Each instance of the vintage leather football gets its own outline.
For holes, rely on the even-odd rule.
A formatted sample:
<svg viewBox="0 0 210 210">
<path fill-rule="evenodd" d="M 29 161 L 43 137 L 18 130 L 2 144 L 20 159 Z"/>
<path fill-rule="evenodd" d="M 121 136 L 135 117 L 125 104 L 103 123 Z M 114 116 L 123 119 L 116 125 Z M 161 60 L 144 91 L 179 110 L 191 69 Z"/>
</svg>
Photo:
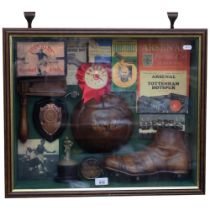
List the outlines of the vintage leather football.
<svg viewBox="0 0 210 210">
<path fill-rule="evenodd" d="M 73 113 L 72 122 L 72 132 L 75 139 L 82 148 L 90 152 L 109 152 L 117 149 L 122 145 L 127 143 L 132 133 L 133 127 L 133 115 L 126 102 L 121 98 L 113 94 L 104 94 L 99 102 L 92 100 L 84 104 L 82 103 L 78 104 L 75 109 Z"/>
</svg>

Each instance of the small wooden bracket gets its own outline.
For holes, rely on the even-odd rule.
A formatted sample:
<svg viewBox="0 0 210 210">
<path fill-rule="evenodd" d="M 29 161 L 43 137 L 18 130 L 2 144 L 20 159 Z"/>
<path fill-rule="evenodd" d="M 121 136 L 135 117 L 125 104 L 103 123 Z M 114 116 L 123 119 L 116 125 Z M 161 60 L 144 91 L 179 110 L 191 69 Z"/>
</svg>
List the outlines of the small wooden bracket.
<svg viewBox="0 0 210 210">
<path fill-rule="evenodd" d="M 24 16 L 28 23 L 28 28 L 32 28 L 32 22 L 35 16 L 35 12 L 24 12 Z"/>
<path fill-rule="evenodd" d="M 178 12 L 167 12 L 168 17 L 170 21 L 170 29 L 174 29 L 174 24 L 178 16 Z"/>
</svg>

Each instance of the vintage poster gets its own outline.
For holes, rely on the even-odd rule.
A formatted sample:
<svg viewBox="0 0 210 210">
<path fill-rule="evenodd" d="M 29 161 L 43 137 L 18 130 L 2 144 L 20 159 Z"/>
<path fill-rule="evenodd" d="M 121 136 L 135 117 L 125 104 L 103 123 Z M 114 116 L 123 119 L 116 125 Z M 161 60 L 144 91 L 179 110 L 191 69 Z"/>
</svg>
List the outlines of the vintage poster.
<svg viewBox="0 0 210 210">
<path fill-rule="evenodd" d="M 42 41 L 44 42 L 17 42 L 17 51 L 16 66 L 17 64 L 16 71 L 17 77 L 24 77 L 31 76 L 29 77 L 42 76 L 64 76 L 65 74 L 65 66 L 64 62 L 65 54 L 64 42 L 46 42 Z"/>
<path fill-rule="evenodd" d="M 78 83 L 76 76 L 77 70 L 80 66 L 82 63 L 86 63 L 87 61 L 87 52 L 88 40 L 86 39 L 78 39 L 76 40 L 70 40 L 67 44 L 67 78 L 66 76 L 67 85 L 77 85 Z"/>
<path fill-rule="evenodd" d="M 110 39 L 91 39 L 90 41 L 89 39 L 88 51 L 89 63 L 102 63 L 111 64 L 111 54 L 112 40 Z"/>
<path fill-rule="evenodd" d="M 30 139 L 25 143 L 24 144 L 19 141 L 18 144 L 18 176 L 20 180 L 25 179 L 44 179 L 42 178 L 48 179 L 53 178 L 56 176 L 57 170 L 57 163 L 59 159 L 59 140 L 57 139 L 51 143 L 48 142 L 44 139 Z"/>
<path fill-rule="evenodd" d="M 113 40 L 112 45 L 112 91 L 134 91 L 136 90 L 137 70 L 137 41 L 135 40 Z"/>
<path fill-rule="evenodd" d="M 188 113 L 189 83 L 190 71 L 190 48 L 185 48 L 185 46 L 188 46 L 188 43 L 182 40 L 174 39 L 143 39 L 138 42 L 138 84 L 137 95 L 138 93 L 137 111 L 141 113 Z"/>
</svg>

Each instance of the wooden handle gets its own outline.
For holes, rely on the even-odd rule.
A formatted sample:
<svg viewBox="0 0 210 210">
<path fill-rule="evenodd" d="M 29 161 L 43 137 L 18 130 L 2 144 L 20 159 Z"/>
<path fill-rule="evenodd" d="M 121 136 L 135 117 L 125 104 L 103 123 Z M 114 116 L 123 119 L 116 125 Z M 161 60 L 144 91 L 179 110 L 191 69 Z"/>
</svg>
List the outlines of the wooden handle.
<svg viewBox="0 0 210 210">
<path fill-rule="evenodd" d="M 21 108 L 20 123 L 20 132 L 19 130 L 20 134 L 19 133 L 20 140 L 23 144 L 24 143 L 27 141 L 28 135 L 28 129 L 27 114 L 27 97 L 26 95 L 22 95 L 21 98 Z"/>
</svg>

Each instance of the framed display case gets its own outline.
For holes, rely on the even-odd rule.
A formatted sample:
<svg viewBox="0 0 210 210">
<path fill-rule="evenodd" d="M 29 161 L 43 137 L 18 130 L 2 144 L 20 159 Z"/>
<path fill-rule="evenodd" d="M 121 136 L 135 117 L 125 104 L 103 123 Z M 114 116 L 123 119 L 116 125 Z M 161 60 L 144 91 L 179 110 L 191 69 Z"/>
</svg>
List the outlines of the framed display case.
<svg viewBox="0 0 210 210">
<path fill-rule="evenodd" d="M 3 29 L 4 65 L 4 101 L 5 135 L 5 197 L 11 197 L 83 196 L 122 195 L 205 194 L 205 156 L 206 110 L 206 81 L 207 29 L 173 29 L 173 24 L 171 29 L 46 29 L 31 29 L 7 28 Z"/>
</svg>

